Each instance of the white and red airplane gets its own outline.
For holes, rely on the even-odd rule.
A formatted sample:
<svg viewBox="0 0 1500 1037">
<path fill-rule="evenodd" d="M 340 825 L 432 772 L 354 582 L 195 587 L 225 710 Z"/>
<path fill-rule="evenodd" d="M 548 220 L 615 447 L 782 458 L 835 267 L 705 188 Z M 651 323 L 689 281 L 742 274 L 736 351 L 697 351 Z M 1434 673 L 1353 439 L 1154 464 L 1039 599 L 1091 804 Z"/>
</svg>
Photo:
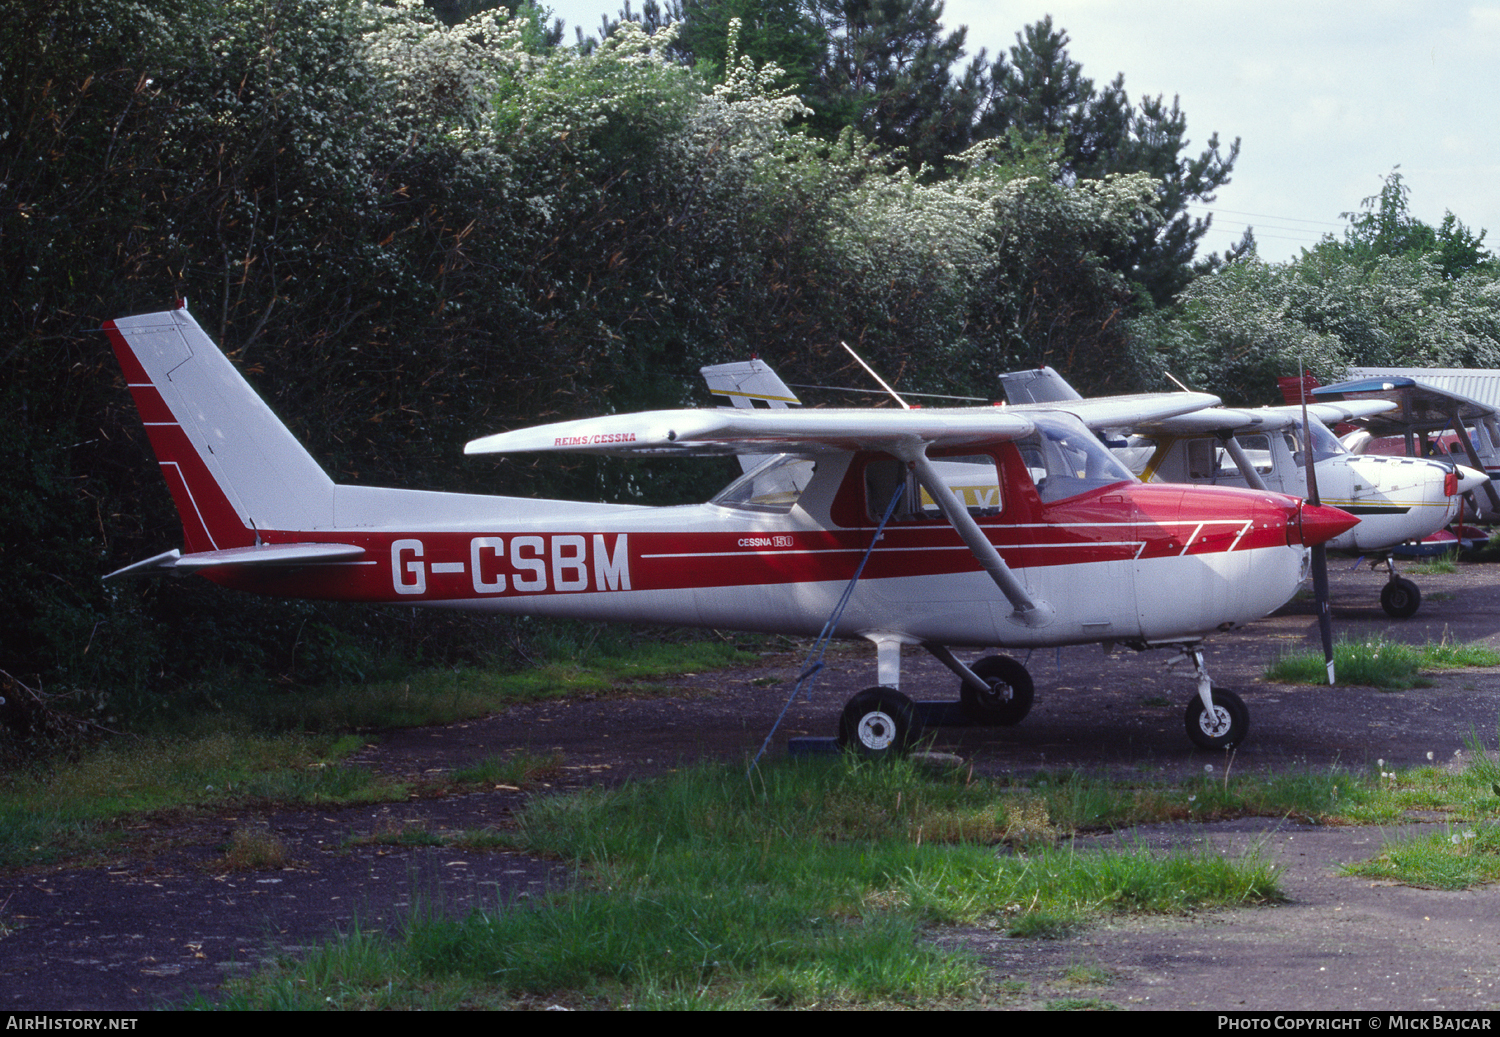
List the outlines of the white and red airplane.
<svg viewBox="0 0 1500 1037">
<path fill-rule="evenodd" d="M 1304 577 L 1306 548 L 1335 536 L 1357 521 L 1343 512 L 1266 491 L 1141 484 L 1085 427 L 1166 416 L 1218 402 L 1210 395 L 1181 393 L 1024 408 L 983 407 L 917 410 L 691 409 L 613 415 L 513 431 L 471 442 L 466 453 L 577 451 L 619 455 L 772 454 L 706 504 L 669 508 L 567 502 L 334 484 L 183 308 L 111 321 L 105 325 L 184 525 L 185 551 L 172 550 L 112 573 L 199 573 L 226 586 L 265 594 L 818 635 L 848 591 L 832 632 L 875 643 L 879 684 L 850 698 L 841 718 L 840 739 L 871 756 L 905 749 L 917 726 L 912 702 L 899 692 L 901 646 L 920 644 L 959 675 L 964 709 L 976 723 L 1016 723 L 1031 707 L 1032 683 L 1023 666 L 1003 655 L 964 665 L 952 647 L 1029 648 L 1099 642 L 1178 649 L 1193 659 L 1199 680 L 1185 717 L 1188 734 L 1203 747 L 1241 742 L 1249 714 L 1235 694 L 1211 687 L 1198 647 L 1205 635 L 1259 618 L 1289 600 Z"/>
</svg>

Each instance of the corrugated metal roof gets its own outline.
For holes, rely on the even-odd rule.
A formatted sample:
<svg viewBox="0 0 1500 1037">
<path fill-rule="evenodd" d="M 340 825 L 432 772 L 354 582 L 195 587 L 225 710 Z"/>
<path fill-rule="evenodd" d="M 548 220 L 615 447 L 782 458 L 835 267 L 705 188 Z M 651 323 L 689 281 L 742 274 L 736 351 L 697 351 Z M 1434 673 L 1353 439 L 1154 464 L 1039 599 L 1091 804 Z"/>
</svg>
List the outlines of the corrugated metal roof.
<svg viewBox="0 0 1500 1037">
<path fill-rule="evenodd" d="M 1365 367 L 1350 367 L 1348 374 L 1351 379 L 1390 377 L 1407 377 L 1438 389 L 1468 397 L 1492 407 L 1500 408 L 1500 370 L 1488 369 L 1390 368 Z"/>
</svg>

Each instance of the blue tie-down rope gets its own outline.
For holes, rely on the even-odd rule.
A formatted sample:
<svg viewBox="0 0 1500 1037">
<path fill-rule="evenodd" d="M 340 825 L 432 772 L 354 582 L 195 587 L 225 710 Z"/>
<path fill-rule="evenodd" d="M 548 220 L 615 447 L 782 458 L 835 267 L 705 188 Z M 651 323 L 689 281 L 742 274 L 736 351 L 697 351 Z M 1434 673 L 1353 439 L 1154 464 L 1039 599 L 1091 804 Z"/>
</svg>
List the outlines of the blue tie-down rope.
<svg viewBox="0 0 1500 1037">
<path fill-rule="evenodd" d="M 884 513 L 868 547 L 833 611 L 824 626 L 792 691 L 748 769 L 746 775 L 748 780 L 767 750 L 786 713 L 802 688 L 807 685 L 807 700 L 811 700 L 811 681 L 824 666 L 823 655 L 869 559 L 904 491 L 905 486 L 898 486 Z"/>
</svg>

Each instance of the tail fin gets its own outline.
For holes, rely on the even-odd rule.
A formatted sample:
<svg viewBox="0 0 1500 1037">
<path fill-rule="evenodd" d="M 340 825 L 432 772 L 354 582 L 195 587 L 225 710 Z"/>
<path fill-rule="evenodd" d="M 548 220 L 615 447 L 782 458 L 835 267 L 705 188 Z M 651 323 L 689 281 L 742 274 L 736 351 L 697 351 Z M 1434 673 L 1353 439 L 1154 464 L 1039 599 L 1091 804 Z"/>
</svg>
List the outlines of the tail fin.
<svg viewBox="0 0 1500 1037">
<path fill-rule="evenodd" d="M 800 401 L 769 366 L 758 359 L 748 361 L 702 367 L 700 371 L 713 395 L 726 397 L 735 408 L 765 407 L 780 408 L 800 405 Z"/>
<path fill-rule="evenodd" d="M 261 530 L 311 530 L 334 525 L 334 483 L 184 309 L 107 321 L 104 327 L 120 363 L 181 518 L 188 552 L 208 552 L 255 546 Z"/>
<path fill-rule="evenodd" d="M 700 369 L 712 395 L 726 397 L 735 408 L 752 409 L 758 406 L 778 409 L 801 405 L 800 401 L 768 364 L 758 359 L 748 361 L 706 366 Z M 774 455 L 742 454 L 738 458 L 744 472 L 748 473 Z"/>
<path fill-rule="evenodd" d="M 1006 373 L 999 376 L 1008 402 L 1013 405 L 1032 403 L 1052 403 L 1083 399 L 1061 375 L 1049 366 L 1039 368 Z"/>
</svg>

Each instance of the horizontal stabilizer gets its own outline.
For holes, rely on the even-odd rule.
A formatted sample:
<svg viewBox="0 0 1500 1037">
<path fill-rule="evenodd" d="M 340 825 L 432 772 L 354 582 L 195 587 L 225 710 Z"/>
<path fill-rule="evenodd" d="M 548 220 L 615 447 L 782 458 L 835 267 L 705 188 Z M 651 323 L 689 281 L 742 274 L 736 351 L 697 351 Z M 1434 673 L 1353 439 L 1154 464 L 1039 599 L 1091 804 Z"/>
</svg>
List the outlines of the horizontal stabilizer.
<svg viewBox="0 0 1500 1037">
<path fill-rule="evenodd" d="M 768 364 L 758 359 L 748 361 L 706 366 L 699 369 L 713 395 L 724 397 L 735 407 L 746 409 L 780 409 L 800 405 L 800 401 Z"/>
<path fill-rule="evenodd" d="M 184 554 L 175 549 L 112 572 L 105 579 L 122 576 L 167 573 L 186 575 L 205 569 L 229 566 L 287 566 L 354 559 L 365 555 L 365 549 L 354 545 L 326 543 L 295 543 L 291 544 L 275 544 Z"/>
</svg>

